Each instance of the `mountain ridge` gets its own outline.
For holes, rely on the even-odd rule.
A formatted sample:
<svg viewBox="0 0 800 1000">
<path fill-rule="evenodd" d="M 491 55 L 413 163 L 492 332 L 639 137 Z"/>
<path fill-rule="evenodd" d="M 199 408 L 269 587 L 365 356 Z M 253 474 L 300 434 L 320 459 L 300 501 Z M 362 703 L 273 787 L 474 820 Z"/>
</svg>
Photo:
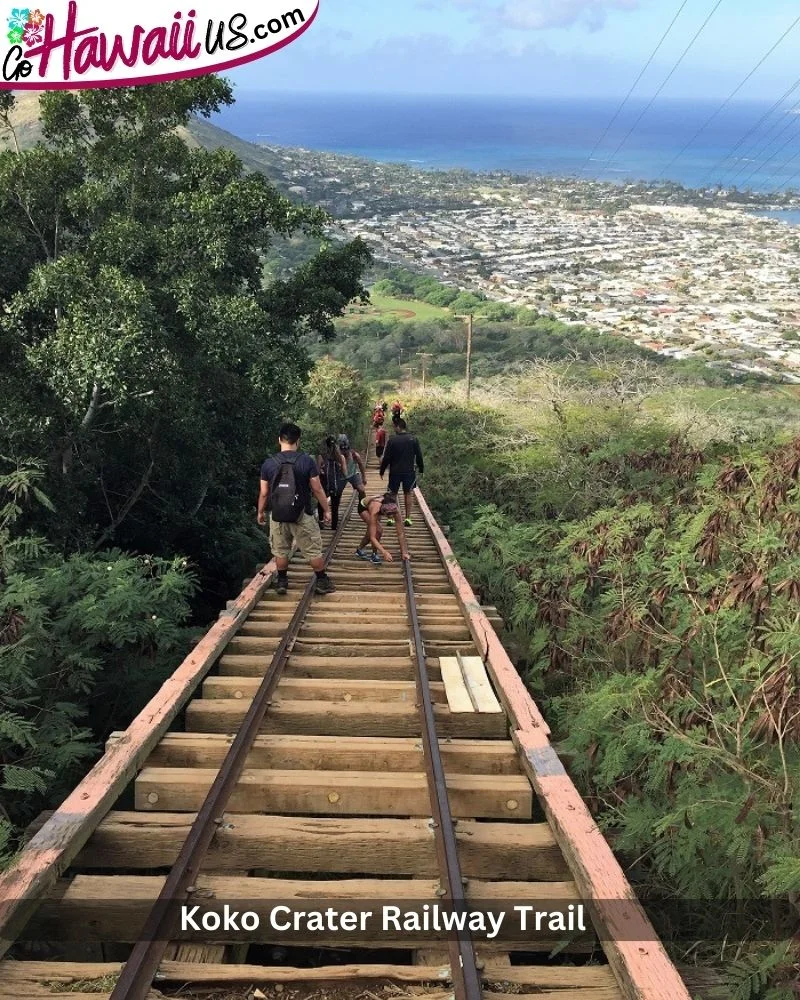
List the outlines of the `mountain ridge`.
<svg viewBox="0 0 800 1000">
<path fill-rule="evenodd" d="M 190 147 L 212 150 L 224 147 L 234 152 L 248 169 L 261 172 L 280 189 L 286 189 L 291 183 L 280 168 L 276 154 L 269 150 L 248 142 L 202 118 L 192 118 L 188 125 L 177 130 Z M 43 138 L 39 106 L 40 93 L 32 91 L 18 91 L 14 93 L 15 105 L 9 117 L 10 123 L 14 130 L 20 149 L 28 149 Z M 9 134 L 0 137 L 0 149 L 9 147 L 13 142 Z"/>
</svg>

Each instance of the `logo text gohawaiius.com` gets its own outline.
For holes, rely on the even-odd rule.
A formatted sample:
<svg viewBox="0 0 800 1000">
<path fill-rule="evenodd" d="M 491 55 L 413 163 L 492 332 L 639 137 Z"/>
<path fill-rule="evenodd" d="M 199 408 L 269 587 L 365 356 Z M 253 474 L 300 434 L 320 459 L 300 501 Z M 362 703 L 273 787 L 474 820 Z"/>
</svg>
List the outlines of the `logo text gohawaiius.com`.
<svg viewBox="0 0 800 1000">
<path fill-rule="evenodd" d="M 53 89 L 89 86 L 119 86 L 180 78 L 218 71 L 258 58 L 291 42 L 308 28 L 317 14 L 318 0 L 300 0 L 292 10 L 285 1 L 238 0 L 235 10 L 220 10 L 234 5 L 214 0 L 211 16 L 200 16 L 197 5 L 166 18 L 155 12 L 148 26 L 143 9 L 163 7 L 163 1 L 137 3 L 135 13 L 118 10 L 109 15 L 109 5 L 96 0 L 81 3 L 69 0 L 61 16 L 38 8 L 12 8 L 7 18 L 6 39 L 0 38 L 0 86 L 22 89 Z M 256 13 L 245 10 L 249 5 Z"/>
</svg>

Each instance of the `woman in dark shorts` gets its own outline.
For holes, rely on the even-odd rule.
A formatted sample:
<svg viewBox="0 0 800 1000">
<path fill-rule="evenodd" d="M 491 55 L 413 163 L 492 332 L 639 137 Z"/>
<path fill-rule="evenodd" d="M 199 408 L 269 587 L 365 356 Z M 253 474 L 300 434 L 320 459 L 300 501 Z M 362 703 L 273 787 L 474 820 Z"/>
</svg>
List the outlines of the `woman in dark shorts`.
<svg viewBox="0 0 800 1000">
<path fill-rule="evenodd" d="M 394 518 L 402 557 L 405 561 L 409 556 L 406 539 L 401 521 L 396 517 L 398 510 L 396 496 L 390 492 L 377 496 L 359 498 L 358 512 L 366 527 L 365 535 L 356 553 L 357 557 L 378 564 L 384 561 L 393 562 L 393 556 L 381 543 L 383 528 L 381 520 L 384 516 Z M 371 545 L 371 553 L 366 546 Z"/>
</svg>

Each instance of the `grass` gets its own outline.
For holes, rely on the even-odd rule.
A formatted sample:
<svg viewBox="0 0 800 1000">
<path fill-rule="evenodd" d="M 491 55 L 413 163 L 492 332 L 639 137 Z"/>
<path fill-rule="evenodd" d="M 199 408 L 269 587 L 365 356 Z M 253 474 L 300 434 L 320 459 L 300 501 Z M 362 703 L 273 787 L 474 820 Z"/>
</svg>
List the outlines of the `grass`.
<svg viewBox="0 0 800 1000">
<path fill-rule="evenodd" d="M 645 409 L 655 416 L 683 423 L 690 422 L 704 428 L 711 437 L 715 433 L 723 439 L 750 438 L 754 435 L 784 431 L 796 433 L 800 430 L 800 396 L 795 385 L 757 388 L 743 387 L 713 388 L 696 387 L 674 390 L 653 396 L 647 401 Z"/>
<path fill-rule="evenodd" d="M 80 993 L 85 994 L 98 993 L 96 994 L 107 993 L 113 990 L 119 978 L 118 974 L 111 974 L 97 979 L 64 982 L 54 982 L 47 984 L 52 992 L 58 994 Z"/>
<path fill-rule="evenodd" d="M 371 301 L 366 305 L 360 305 L 356 304 L 350 307 L 341 323 L 355 323 L 384 316 L 407 321 L 422 321 L 446 318 L 452 318 L 452 314 L 446 309 L 431 305 L 422 301 L 400 299 L 371 293 Z"/>
</svg>

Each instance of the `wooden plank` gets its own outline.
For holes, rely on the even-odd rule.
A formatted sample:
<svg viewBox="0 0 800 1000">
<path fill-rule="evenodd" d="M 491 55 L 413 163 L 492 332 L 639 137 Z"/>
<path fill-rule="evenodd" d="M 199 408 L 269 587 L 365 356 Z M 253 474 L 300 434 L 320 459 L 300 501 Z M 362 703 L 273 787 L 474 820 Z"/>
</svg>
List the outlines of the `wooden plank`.
<svg viewBox="0 0 800 1000">
<path fill-rule="evenodd" d="M 197 965 L 166 961 L 159 967 L 159 982 L 166 984 L 193 984 L 197 985 L 236 984 L 365 982 L 386 980 L 402 982 L 423 983 L 449 980 L 450 969 L 441 965 L 432 966 L 376 964 L 320 966 L 315 968 L 271 967 L 252 965 Z M 508 966 L 506 962 L 496 959 L 479 947 L 478 954 L 483 960 L 482 979 L 489 983 L 506 982 L 516 985 L 563 991 L 580 989 L 607 990 L 615 985 L 608 966 L 576 966 L 560 965 Z M 122 966 L 116 963 L 17 962 L 0 962 L 0 978 L 9 986 L 26 986 L 31 983 L 47 981 L 65 986 L 119 974 Z M 590 1000 L 601 1000 L 602 995 L 590 995 Z M 22 1000 L 19 991 L 14 1000 Z M 557 995 L 567 1000 L 563 992 Z"/>
<path fill-rule="evenodd" d="M 535 994 L 517 993 L 513 995 L 521 1000 L 622 1000 L 622 993 L 617 985 L 610 987 L 598 988 L 590 987 L 574 989 L 538 990 Z M 507 1000 L 508 993 L 501 992 L 483 991 L 484 1000 Z"/>
<path fill-rule="evenodd" d="M 476 709 L 466 685 L 457 657 L 440 657 L 440 666 L 448 704 L 451 712 L 456 713 L 475 713 Z"/>
<path fill-rule="evenodd" d="M 291 655 L 284 670 L 284 677 L 306 677 L 320 679 L 357 679 L 414 680 L 413 664 L 410 657 L 396 656 L 379 657 L 373 656 L 313 656 Z M 269 656 L 246 654 L 226 654 L 219 660 L 219 671 L 221 676 L 244 676 L 263 677 L 269 664 Z M 437 661 L 429 660 L 429 678 L 434 681 L 439 681 L 441 676 Z"/>
<path fill-rule="evenodd" d="M 278 685 L 276 695 L 277 699 L 343 702 L 405 702 L 416 703 L 416 684 L 412 681 L 341 679 L 333 686 L 326 680 L 302 678 L 282 678 Z M 223 699 L 252 699 L 260 686 L 261 678 L 218 676 L 206 678 L 201 692 L 204 698 Z M 444 702 L 445 694 L 443 684 L 434 682 L 430 685 L 434 702 Z"/>
<path fill-rule="evenodd" d="M 483 611 L 447 540 L 435 520 L 421 492 L 416 490 L 421 514 L 432 534 L 448 575 L 450 583 L 457 597 L 477 648 L 487 666 L 501 702 L 510 719 L 515 721 L 517 728 L 539 729 L 548 736 L 550 729 L 530 695 L 523 681 Z"/>
<path fill-rule="evenodd" d="M 521 758 L 583 898 L 590 901 L 590 911 L 624 1000 L 690 1000 L 689 993 L 660 941 L 611 850 L 549 742 L 549 729 L 486 617 L 441 530 L 436 523 L 420 491 L 416 491 L 420 510 L 435 540 L 476 642 L 512 725 L 512 737 L 520 748 Z"/>
<path fill-rule="evenodd" d="M 245 765 L 250 768 L 385 771 L 418 771 L 422 769 L 422 740 L 405 738 L 302 736 L 257 736 Z M 520 774 L 521 770 L 516 750 L 511 740 L 440 740 L 440 750 L 446 771 L 479 774 Z M 231 742 L 231 737 L 218 734 L 167 733 L 147 760 L 148 766 L 165 767 L 220 767 Z"/>
<path fill-rule="evenodd" d="M 445 939 L 445 932 L 432 929 L 416 932 L 384 931 L 381 920 L 382 906 L 391 904 L 416 913 L 437 900 L 438 879 L 378 879 L 308 880 L 200 875 L 197 880 L 197 903 L 203 908 L 226 903 L 259 914 L 260 927 L 251 931 L 217 930 L 213 935 L 216 944 L 240 941 L 333 947 L 386 947 L 403 949 Z M 78 876 L 56 885 L 23 932 L 23 940 L 133 942 L 139 934 L 165 879 L 159 876 Z M 549 908 L 580 902 L 573 882 L 485 882 L 471 879 L 467 886 L 468 901 L 497 908 L 541 902 Z M 277 903 L 304 912 L 317 909 L 353 910 L 362 905 L 373 914 L 365 926 L 354 931 L 320 932 L 306 926 L 284 930 L 271 927 L 270 911 Z M 550 951 L 557 942 L 556 936 L 535 936 L 509 920 L 502 944 L 503 950 Z M 207 931 L 193 931 L 177 935 L 181 940 L 208 940 Z"/>
<path fill-rule="evenodd" d="M 221 945 L 189 942 L 191 943 L 170 943 L 165 950 L 164 959 L 180 962 L 193 963 L 218 964 L 223 962 L 229 946 Z"/>
<path fill-rule="evenodd" d="M 364 819 L 242 815 L 228 814 L 218 831 L 203 864 L 207 871 L 237 871 L 241 869 L 258 869 L 262 872 L 308 872 L 374 875 L 434 876 L 439 874 L 429 819 Z M 567 866 L 546 823 L 473 822 L 462 818 L 455 825 L 462 869 L 466 877 L 501 880 L 563 881 L 569 877 Z M 190 827 L 194 814 L 113 812 L 104 819 L 74 863 L 77 868 L 119 870 L 146 870 L 171 866 Z"/>
<path fill-rule="evenodd" d="M 364 637 L 406 639 L 409 633 L 408 622 L 397 623 L 353 624 L 329 620 L 322 622 L 306 621 L 301 628 L 302 637 L 319 639 L 340 638 L 349 640 L 354 644 L 358 644 Z M 244 625 L 239 632 L 240 637 L 281 637 L 286 630 L 285 624 L 278 622 L 253 622 Z"/>
<path fill-rule="evenodd" d="M 418 711 L 413 704 L 397 703 L 354 702 L 346 703 L 276 700 L 268 711 L 261 732 L 269 734 L 289 734 L 362 736 L 419 736 L 421 724 Z M 246 713 L 246 702 L 239 700 L 215 699 L 194 699 L 186 708 L 186 730 L 192 732 L 235 733 Z M 439 737 L 503 739 L 508 733 L 505 716 L 492 714 L 453 715 L 445 705 L 433 705 Z"/>
<path fill-rule="evenodd" d="M 479 712 L 503 712 L 500 704 L 496 697 L 488 678 L 484 663 L 480 657 L 468 656 L 461 658 L 462 673 L 467 686 Z"/>
<path fill-rule="evenodd" d="M 0 875 L 0 956 L 6 952 L 36 907 L 39 899 L 50 889 L 76 856 L 100 821 L 109 810 L 181 710 L 270 583 L 274 564 L 270 563 L 254 579 L 253 583 L 239 596 L 228 616 L 216 622 L 126 730 L 124 735 L 98 762 L 21 852 L 12 866 Z"/>
<path fill-rule="evenodd" d="M 293 648 L 299 655 L 345 655 L 398 656 L 407 653 L 409 648 L 408 638 L 389 640 L 385 639 L 365 639 L 333 638 L 301 637 L 296 640 Z M 269 637 L 237 636 L 226 646 L 226 654 L 269 655 L 276 650 L 280 641 L 279 637 Z"/>
<path fill-rule="evenodd" d="M 539 990 L 534 994 L 514 993 L 523 1000 L 542 1000 L 621 1000 L 622 995 L 618 987 L 596 989 L 592 988 L 568 990 L 543 991 Z M 34 1000 L 65 996 L 57 989 L 43 984 L 26 984 L 30 988 L 27 996 Z M 74 1000 L 110 1000 L 111 992 L 93 989 L 91 993 L 70 991 L 68 996 Z M 0 1000 L 19 1000 L 19 996 L 11 989 L 0 988 Z M 507 1000 L 508 993 L 485 991 L 483 995 L 488 1000 Z M 160 991 L 153 989 L 148 995 L 148 1000 L 163 1000 L 165 995 Z M 287 980 L 300 983 L 303 979 Z"/>
<path fill-rule="evenodd" d="M 233 812 L 288 813 L 308 815 L 430 816 L 430 802 L 425 774 L 409 772 L 388 773 L 357 771 L 320 771 L 247 769 L 243 772 L 230 799 L 228 809 Z M 528 780 L 520 775 L 448 775 L 447 786 L 452 812 L 455 817 L 496 818 L 520 820 L 530 819 L 532 811 L 532 792 Z M 217 774 L 215 769 L 145 767 L 135 782 L 136 808 L 142 810 L 195 811 L 200 808 Z"/>
</svg>

